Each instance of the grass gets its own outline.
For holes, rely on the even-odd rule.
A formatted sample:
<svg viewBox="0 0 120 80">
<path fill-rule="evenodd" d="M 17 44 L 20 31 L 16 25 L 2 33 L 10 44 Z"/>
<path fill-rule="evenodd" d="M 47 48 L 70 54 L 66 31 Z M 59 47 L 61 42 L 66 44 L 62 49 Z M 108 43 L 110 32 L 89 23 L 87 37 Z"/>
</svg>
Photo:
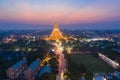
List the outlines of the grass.
<svg viewBox="0 0 120 80">
<path fill-rule="evenodd" d="M 72 61 L 78 63 L 76 64 L 81 64 L 82 63 L 86 66 L 89 71 L 94 72 L 109 72 L 114 70 L 107 64 L 97 57 L 92 56 L 94 55 L 89 54 L 85 55 L 87 54 L 73 54 L 70 56 Z"/>
<path fill-rule="evenodd" d="M 100 59 L 99 58 L 94 56 L 95 55 L 89 54 L 72 54 L 70 55 L 70 59 L 69 63 L 68 63 L 71 74 L 72 76 L 73 74 L 72 79 L 73 80 L 78 80 L 80 77 L 80 72 L 78 66 L 79 68 L 80 64 L 84 64 L 87 69 L 88 76 L 90 76 L 89 73 L 93 73 L 106 72 L 110 72 L 114 70 L 108 65 Z"/>
</svg>

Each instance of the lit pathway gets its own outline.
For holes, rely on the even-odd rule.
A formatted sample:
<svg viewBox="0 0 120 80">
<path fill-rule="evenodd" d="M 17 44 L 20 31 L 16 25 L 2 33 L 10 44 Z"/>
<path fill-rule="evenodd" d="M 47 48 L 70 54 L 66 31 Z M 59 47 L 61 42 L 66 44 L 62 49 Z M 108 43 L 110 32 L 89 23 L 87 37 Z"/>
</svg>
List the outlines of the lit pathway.
<svg viewBox="0 0 120 80">
<path fill-rule="evenodd" d="M 58 49 L 57 54 L 59 54 L 59 67 L 58 72 L 59 70 L 56 80 L 64 80 L 63 73 L 64 75 L 64 71 L 66 67 L 66 60 L 64 59 L 64 55 L 62 53 L 63 50 L 61 49 L 61 45 L 57 45 L 57 49 L 58 47 L 57 51 Z"/>
</svg>

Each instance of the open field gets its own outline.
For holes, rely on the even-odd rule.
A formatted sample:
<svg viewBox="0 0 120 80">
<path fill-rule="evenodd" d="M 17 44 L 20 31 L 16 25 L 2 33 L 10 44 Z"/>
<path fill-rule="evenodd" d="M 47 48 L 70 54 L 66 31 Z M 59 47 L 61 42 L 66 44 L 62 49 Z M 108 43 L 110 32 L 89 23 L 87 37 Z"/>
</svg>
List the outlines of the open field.
<svg viewBox="0 0 120 80">
<path fill-rule="evenodd" d="M 93 55 L 86 54 L 88 55 L 84 54 L 73 54 L 70 56 L 72 61 L 78 64 L 78 65 L 82 63 L 86 66 L 89 71 L 94 72 L 109 72 L 114 70 L 110 67 L 110 66 L 105 63 L 100 59 L 98 57 L 94 57 Z"/>
<path fill-rule="evenodd" d="M 82 64 L 86 67 L 88 75 L 88 77 L 91 76 L 92 73 L 101 72 L 110 72 L 114 70 L 110 67 L 110 66 L 105 63 L 100 59 L 99 58 L 94 56 L 95 55 L 89 54 L 71 54 L 70 56 L 70 60 L 68 65 L 72 76 L 73 75 L 75 76 L 71 79 L 74 80 L 78 80 L 78 79 L 80 76 L 80 70 L 79 66 Z"/>
</svg>

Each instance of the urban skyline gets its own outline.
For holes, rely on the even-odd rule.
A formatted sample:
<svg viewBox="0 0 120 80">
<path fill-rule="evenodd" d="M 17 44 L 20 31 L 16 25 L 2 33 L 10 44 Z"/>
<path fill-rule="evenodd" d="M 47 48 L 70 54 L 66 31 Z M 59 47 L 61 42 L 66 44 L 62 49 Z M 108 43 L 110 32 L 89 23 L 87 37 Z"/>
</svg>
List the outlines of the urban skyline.
<svg viewBox="0 0 120 80">
<path fill-rule="evenodd" d="M 0 80 L 120 80 L 120 5 L 120 0 L 0 0 Z"/>
<path fill-rule="evenodd" d="M 70 30 L 63 30 L 63 33 L 59 28 L 59 27 L 58 23 L 55 23 L 53 28 L 52 31 L 48 30 L 43 31 L 35 30 L 21 30 L 13 31 L 15 30 L 9 31 L 1 31 L 0 36 L 0 67 L 1 69 L 0 74 L 0 79 L 9 79 L 30 80 L 80 80 L 120 80 L 120 32 L 114 31 L 90 31 Z"/>
</svg>

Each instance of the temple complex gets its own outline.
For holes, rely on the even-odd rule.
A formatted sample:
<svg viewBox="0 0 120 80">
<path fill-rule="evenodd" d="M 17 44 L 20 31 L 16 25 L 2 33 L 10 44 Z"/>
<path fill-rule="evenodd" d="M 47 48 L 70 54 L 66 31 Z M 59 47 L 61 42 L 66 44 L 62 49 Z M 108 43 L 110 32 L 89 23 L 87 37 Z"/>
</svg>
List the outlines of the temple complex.
<svg viewBox="0 0 120 80">
<path fill-rule="evenodd" d="M 59 27 L 57 23 L 55 23 L 54 26 L 53 30 L 52 31 L 52 32 L 48 38 L 45 39 L 48 40 L 55 40 L 53 41 L 62 40 L 66 40 L 66 37 L 62 36 L 62 34 L 59 29 Z"/>
</svg>

